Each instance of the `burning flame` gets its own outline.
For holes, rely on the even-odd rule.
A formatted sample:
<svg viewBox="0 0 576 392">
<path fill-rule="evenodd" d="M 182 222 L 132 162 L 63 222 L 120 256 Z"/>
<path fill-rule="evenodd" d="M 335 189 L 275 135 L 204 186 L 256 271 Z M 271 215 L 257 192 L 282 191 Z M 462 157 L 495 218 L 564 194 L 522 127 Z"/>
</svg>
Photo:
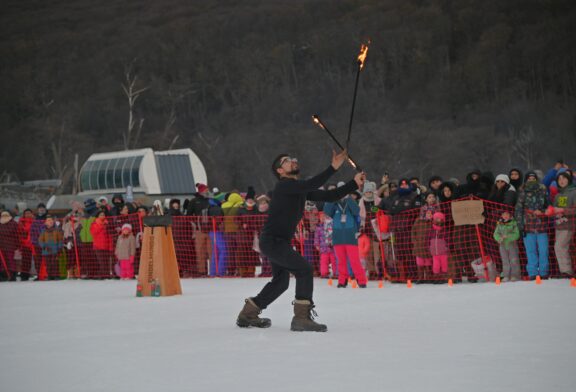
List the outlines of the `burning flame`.
<svg viewBox="0 0 576 392">
<path fill-rule="evenodd" d="M 324 127 L 323 123 L 322 123 L 317 115 L 313 115 L 312 118 L 313 118 L 313 122 L 323 128 L 324 128 Z"/>
<path fill-rule="evenodd" d="M 358 59 L 359 69 L 362 70 L 364 66 L 364 63 L 366 59 L 368 50 L 368 45 L 361 44 L 361 47 L 360 52 L 357 59 Z M 368 44 L 370 43 L 369 41 Z"/>
<path fill-rule="evenodd" d="M 330 134 L 330 133 L 320 119 L 318 115 L 314 114 L 315 115 L 312 115 L 313 122 L 320 127 L 325 130 Z M 347 157 L 348 162 L 349 162 L 354 169 L 357 169 L 357 166 L 353 160 L 349 157 Z"/>
</svg>

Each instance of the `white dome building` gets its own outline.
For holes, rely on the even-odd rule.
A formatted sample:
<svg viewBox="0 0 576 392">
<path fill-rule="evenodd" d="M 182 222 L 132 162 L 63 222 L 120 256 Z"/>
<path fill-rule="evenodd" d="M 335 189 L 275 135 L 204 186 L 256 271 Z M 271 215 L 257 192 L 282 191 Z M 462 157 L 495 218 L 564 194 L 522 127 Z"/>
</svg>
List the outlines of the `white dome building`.
<svg viewBox="0 0 576 392">
<path fill-rule="evenodd" d="M 182 195 L 193 194 L 196 190 L 195 183 L 207 184 L 207 176 L 204 166 L 196 154 L 190 149 L 184 149 L 154 152 L 150 147 L 144 149 L 92 154 L 81 168 L 79 176 L 80 196 L 121 193 L 125 192 L 129 185 L 134 193 L 149 195 Z"/>
</svg>

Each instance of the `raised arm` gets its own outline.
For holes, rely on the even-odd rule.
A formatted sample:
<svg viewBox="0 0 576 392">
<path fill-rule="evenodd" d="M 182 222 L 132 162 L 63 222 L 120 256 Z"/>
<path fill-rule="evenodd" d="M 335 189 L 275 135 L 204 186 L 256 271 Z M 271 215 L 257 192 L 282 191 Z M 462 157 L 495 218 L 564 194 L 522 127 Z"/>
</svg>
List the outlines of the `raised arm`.
<svg viewBox="0 0 576 392">
<path fill-rule="evenodd" d="M 315 190 L 307 193 L 306 200 L 316 201 L 335 202 L 341 199 L 345 196 L 349 194 L 358 189 L 358 186 L 354 180 L 351 180 L 343 186 L 332 190 Z"/>
<path fill-rule="evenodd" d="M 319 174 L 314 177 L 307 180 L 303 180 L 285 181 L 280 183 L 277 188 L 277 191 L 288 194 L 306 194 L 317 189 L 328 181 L 328 180 L 336 171 L 331 165 L 328 168 Z"/>
<path fill-rule="evenodd" d="M 283 193 L 292 194 L 306 194 L 317 189 L 325 183 L 342 165 L 347 158 L 347 153 L 345 149 L 339 153 L 333 152 L 331 165 L 325 170 L 323 172 L 312 178 L 307 180 L 302 180 L 286 181 L 280 184 L 277 190 Z"/>
</svg>

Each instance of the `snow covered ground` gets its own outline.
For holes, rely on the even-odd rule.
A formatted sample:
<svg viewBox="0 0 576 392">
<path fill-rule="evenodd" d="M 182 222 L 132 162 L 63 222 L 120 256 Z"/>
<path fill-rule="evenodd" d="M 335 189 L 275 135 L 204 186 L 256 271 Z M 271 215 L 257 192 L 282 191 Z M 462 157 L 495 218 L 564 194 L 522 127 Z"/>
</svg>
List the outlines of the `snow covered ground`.
<svg viewBox="0 0 576 392">
<path fill-rule="evenodd" d="M 135 281 L 95 281 L 17 282 L 0 284 L 0 390 L 8 392 L 25 391 L 61 392 L 114 391 L 417 391 L 576 391 L 576 290 L 566 281 L 544 281 L 540 287 L 531 282 L 495 284 L 421 285 L 409 289 L 402 285 L 388 285 L 379 290 L 374 282 L 368 289 L 340 289 L 328 286 L 326 280 L 316 280 L 315 299 L 320 322 L 328 324 L 328 333 L 297 333 L 289 331 L 294 285 L 263 314 L 272 319 L 272 327 L 264 330 L 236 328 L 235 319 L 246 296 L 255 295 L 266 281 L 262 279 L 182 280 L 184 296 L 157 298 L 135 298 Z"/>
</svg>

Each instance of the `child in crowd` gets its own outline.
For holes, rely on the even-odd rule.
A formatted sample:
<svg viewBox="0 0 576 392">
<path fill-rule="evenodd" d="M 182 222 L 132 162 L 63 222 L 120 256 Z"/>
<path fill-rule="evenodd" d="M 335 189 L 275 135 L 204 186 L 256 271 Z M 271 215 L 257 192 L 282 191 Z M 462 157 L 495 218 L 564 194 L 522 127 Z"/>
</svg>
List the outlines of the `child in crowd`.
<svg viewBox="0 0 576 392">
<path fill-rule="evenodd" d="M 499 243 L 499 250 L 502 261 L 502 279 L 504 282 L 509 281 L 516 281 L 521 279 L 521 273 L 519 259 L 518 241 L 520 237 L 519 229 L 515 219 L 513 219 L 509 211 L 502 211 L 494 233 L 494 239 Z"/>
<path fill-rule="evenodd" d="M 47 215 L 44 223 L 45 228 L 40 235 L 38 241 L 42 254 L 43 260 L 46 266 L 46 270 L 49 280 L 60 279 L 58 256 L 63 245 L 63 232 L 56 224 L 55 220 L 51 215 Z M 38 268 L 38 272 L 40 275 L 40 268 Z"/>
<path fill-rule="evenodd" d="M 416 260 L 418 278 L 418 282 L 422 283 L 426 283 L 432 274 L 431 268 L 432 270 L 433 260 L 430 252 L 429 239 L 430 232 L 432 228 L 432 219 L 436 208 L 426 205 L 421 208 L 420 215 L 413 224 L 411 232 L 411 240 L 413 247 L 412 253 Z"/>
<path fill-rule="evenodd" d="M 445 215 L 440 212 L 435 212 L 432 217 L 432 228 L 430 232 L 430 252 L 432 256 L 432 270 L 434 275 L 447 274 L 448 270 L 449 242 L 448 244 L 448 232 L 445 226 Z"/>
<path fill-rule="evenodd" d="M 361 229 L 361 233 L 358 239 L 358 247 L 361 265 L 365 270 L 368 266 L 368 259 L 370 255 L 371 249 L 371 240 L 365 229 Z"/>
<path fill-rule="evenodd" d="M 121 232 L 117 240 L 115 253 L 120 265 L 120 277 L 122 280 L 126 280 L 134 278 L 134 262 L 136 251 L 136 240 L 132 232 L 132 226 L 126 222 L 121 228 Z"/>
<path fill-rule="evenodd" d="M 427 192 L 429 193 L 425 193 L 424 198 L 425 203 L 421 208 L 421 216 L 423 213 L 424 215 L 427 210 L 431 210 L 433 214 L 439 207 L 438 200 L 438 199 L 434 193 L 432 192 Z"/>
<path fill-rule="evenodd" d="M 329 278 L 329 267 L 331 267 L 332 274 L 330 275 L 334 278 L 337 277 L 337 272 L 336 259 L 332 242 L 332 219 L 324 214 L 320 214 L 320 222 L 316 227 L 314 239 L 314 244 L 320 255 L 320 274 L 322 278 Z"/>
</svg>

